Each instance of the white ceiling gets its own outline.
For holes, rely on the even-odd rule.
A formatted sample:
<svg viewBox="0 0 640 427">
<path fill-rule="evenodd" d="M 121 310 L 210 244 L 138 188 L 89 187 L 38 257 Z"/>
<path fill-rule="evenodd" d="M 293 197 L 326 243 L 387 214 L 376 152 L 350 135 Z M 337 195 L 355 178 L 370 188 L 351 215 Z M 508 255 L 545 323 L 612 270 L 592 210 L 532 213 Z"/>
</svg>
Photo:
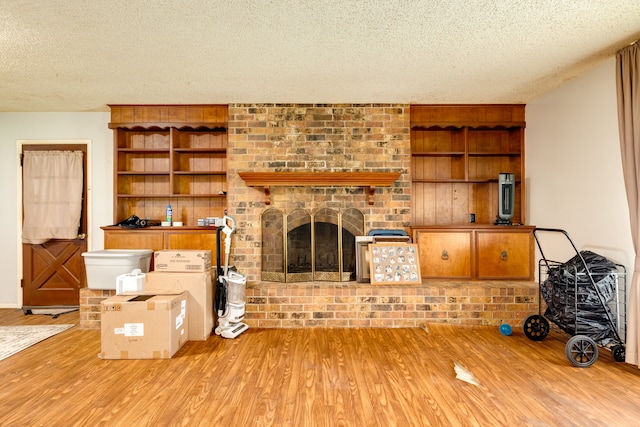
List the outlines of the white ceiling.
<svg viewBox="0 0 640 427">
<path fill-rule="evenodd" d="M 0 5 L 0 111 L 108 111 L 107 104 L 236 103 L 525 103 L 612 57 L 617 50 L 640 38 L 640 4 L 635 0 L 211 0 L 1 0 Z"/>
</svg>

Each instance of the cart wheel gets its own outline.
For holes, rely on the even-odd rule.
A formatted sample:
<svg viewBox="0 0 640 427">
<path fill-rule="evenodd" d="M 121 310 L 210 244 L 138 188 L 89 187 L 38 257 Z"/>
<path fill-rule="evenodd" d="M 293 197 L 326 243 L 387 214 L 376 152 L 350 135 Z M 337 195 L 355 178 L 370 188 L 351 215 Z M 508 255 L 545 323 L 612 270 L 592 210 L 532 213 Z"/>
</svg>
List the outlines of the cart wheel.
<svg viewBox="0 0 640 427">
<path fill-rule="evenodd" d="M 625 360 L 625 354 L 626 354 L 624 345 L 618 344 L 619 345 L 615 345 L 611 348 L 611 352 L 613 357 L 615 361 L 620 362 L 624 362 Z"/>
<path fill-rule="evenodd" d="M 526 337 L 533 341 L 541 341 L 548 335 L 549 331 L 549 323 L 543 316 L 539 315 L 531 315 L 524 320 L 523 327 L 523 331 Z"/>
<path fill-rule="evenodd" d="M 598 359 L 598 348 L 596 342 L 592 339 L 586 336 L 580 335 L 575 335 L 567 343 L 565 347 L 565 354 L 569 361 L 576 367 L 589 367 Z"/>
</svg>

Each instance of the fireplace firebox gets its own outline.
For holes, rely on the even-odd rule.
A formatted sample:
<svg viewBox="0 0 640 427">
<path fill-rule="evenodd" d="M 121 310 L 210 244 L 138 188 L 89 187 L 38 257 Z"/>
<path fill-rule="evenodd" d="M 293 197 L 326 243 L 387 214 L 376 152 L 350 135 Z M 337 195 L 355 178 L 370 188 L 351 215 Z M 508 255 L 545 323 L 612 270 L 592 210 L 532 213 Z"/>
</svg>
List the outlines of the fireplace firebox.
<svg viewBox="0 0 640 427">
<path fill-rule="evenodd" d="M 330 281 L 339 282 L 355 280 L 356 258 L 355 237 L 364 235 L 364 215 L 359 209 L 351 208 L 340 211 L 329 208 L 321 208 L 311 213 L 303 209 L 295 209 L 287 214 L 276 208 L 269 208 L 261 214 L 262 234 L 262 280 L 280 282 Z"/>
</svg>

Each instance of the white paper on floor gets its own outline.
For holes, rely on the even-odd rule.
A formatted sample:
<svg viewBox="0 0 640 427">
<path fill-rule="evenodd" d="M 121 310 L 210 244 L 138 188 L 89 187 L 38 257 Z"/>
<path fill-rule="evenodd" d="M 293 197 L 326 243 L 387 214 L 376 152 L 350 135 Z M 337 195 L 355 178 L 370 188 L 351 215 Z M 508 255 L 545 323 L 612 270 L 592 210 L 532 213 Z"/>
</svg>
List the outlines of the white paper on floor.
<svg viewBox="0 0 640 427">
<path fill-rule="evenodd" d="M 479 383 L 472 373 L 462 366 L 455 362 L 454 363 L 454 369 L 456 374 L 456 378 L 479 387 Z"/>
</svg>

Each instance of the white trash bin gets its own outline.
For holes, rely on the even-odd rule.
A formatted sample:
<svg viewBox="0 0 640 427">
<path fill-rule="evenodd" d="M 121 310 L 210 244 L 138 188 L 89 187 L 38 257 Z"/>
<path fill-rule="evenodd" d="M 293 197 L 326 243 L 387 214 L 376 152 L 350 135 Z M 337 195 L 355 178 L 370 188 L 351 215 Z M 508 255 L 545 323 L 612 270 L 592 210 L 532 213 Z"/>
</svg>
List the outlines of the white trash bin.
<svg viewBox="0 0 640 427">
<path fill-rule="evenodd" d="M 93 251 L 82 253 L 86 267 L 87 285 L 89 289 L 116 290 L 117 276 L 130 273 L 134 270 L 138 269 L 143 273 L 149 272 L 151 259 L 153 250 L 149 249 L 107 249 L 105 250 Z"/>
</svg>

